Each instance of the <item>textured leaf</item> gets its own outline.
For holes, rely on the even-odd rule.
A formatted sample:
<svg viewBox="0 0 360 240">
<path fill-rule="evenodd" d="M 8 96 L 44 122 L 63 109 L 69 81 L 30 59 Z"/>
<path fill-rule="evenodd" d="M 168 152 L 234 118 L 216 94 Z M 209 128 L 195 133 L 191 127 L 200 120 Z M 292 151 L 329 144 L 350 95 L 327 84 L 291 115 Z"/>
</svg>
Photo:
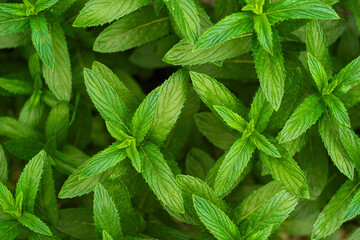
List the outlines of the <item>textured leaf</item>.
<svg viewBox="0 0 360 240">
<path fill-rule="evenodd" d="M 100 184 L 98 184 L 95 190 L 94 197 L 94 208 L 93 206 L 95 226 L 97 230 L 99 237 L 102 233 L 104 230 L 116 239 L 123 239 L 120 223 L 120 218 L 114 202 L 104 187 Z"/>
<path fill-rule="evenodd" d="M 264 94 L 261 88 L 257 91 L 257 92 L 252 102 L 249 114 L 249 119 L 253 120 L 255 125 L 255 129 L 256 129 L 260 132 L 264 131 L 268 123 L 273 112 L 273 109 L 271 105 L 266 99 Z"/>
<path fill-rule="evenodd" d="M 0 236 L 2 239 L 11 240 L 15 239 L 24 229 L 18 221 L 1 221 L 0 224 Z"/>
<path fill-rule="evenodd" d="M 38 217 L 30 213 L 26 212 L 24 212 L 18 220 L 21 224 L 33 231 L 44 235 L 51 236 L 52 234 L 50 230 L 46 224 L 41 221 Z"/>
<path fill-rule="evenodd" d="M 206 227 L 217 239 L 222 240 L 231 240 L 240 239 L 240 234 L 236 226 L 226 214 L 215 206 L 207 201 L 206 199 L 194 195 L 193 198 L 194 206 L 199 217 L 202 222 Z"/>
<path fill-rule="evenodd" d="M 94 46 L 94 51 L 105 53 L 124 51 L 132 48 L 137 47 L 160 38 L 168 34 L 170 30 L 169 19 L 166 15 L 162 14 L 156 16 L 153 9 L 149 8 L 144 8 L 129 15 L 113 23 L 102 31 L 95 41 Z"/>
<path fill-rule="evenodd" d="M 274 24 L 280 21 L 291 19 L 338 19 L 339 17 L 333 9 L 329 5 L 313 0 L 304 0 L 300 2 L 296 0 L 281 0 L 272 4 L 266 9 L 266 13 L 271 23 Z"/>
<path fill-rule="evenodd" d="M 331 199 L 322 211 L 315 222 L 314 227 L 312 233 L 312 239 L 320 239 L 325 237 L 331 234 L 340 227 L 343 221 L 344 214 L 357 190 L 359 189 L 359 185 L 360 183 L 356 181 L 352 181 L 348 180 L 341 187 Z"/>
<path fill-rule="evenodd" d="M 137 171 L 140 172 L 142 171 L 142 164 L 139 152 L 134 141 L 133 141 L 130 146 L 129 145 L 126 149 L 126 153 L 128 157 L 131 160 L 132 164 Z"/>
<path fill-rule="evenodd" d="M 190 72 L 191 79 L 193 83 L 194 88 L 199 95 L 203 102 L 214 112 L 216 112 L 214 108 L 215 105 L 227 108 L 231 110 L 235 113 L 237 113 L 241 116 L 246 116 L 248 111 L 241 101 L 238 100 L 235 95 L 230 92 L 224 85 L 213 78 L 201 73 Z"/>
<path fill-rule="evenodd" d="M 103 240 L 113 240 L 113 239 L 109 233 L 107 231 L 103 230 L 102 236 Z"/>
<path fill-rule="evenodd" d="M 289 192 L 300 198 L 309 198 L 309 188 L 307 184 L 307 181 L 303 172 L 291 156 L 281 145 L 276 145 L 281 155 L 281 158 L 276 158 L 265 154 L 261 152 L 260 157 L 261 161 L 271 174 L 276 181 Z"/>
<path fill-rule="evenodd" d="M 344 214 L 343 221 L 344 222 L 354 218 L 355 217 L 360 214 L 360 192 L 358 189 L 355 195 L 352 199 Z"/>
<path fill-rule="evenodd" d="M 349 156 L 352 160 L 359 172 L 360 166 L 360 139 L 355 133 L 353 130 L 348 128 L 349 127 L 340 126 L 339 132 L 340 134 L 340 138 L 341 142 Z"/>
<path fill-rule="evenodd" d="M 193 44 L 195 43 L 200 34 L 200 20 L 196 6 L 195 2 L 192 0 L 166 0 L 165 3 L 181 32 L 188 41 Z"/>
<path fill-rule="evenodd" d="M 315 58 L 312 54 L 308 52 L 308 63 L 310 72 L 313 78 L 320 93 L 324 90 L 323 89 L 327 87 L 328 83 L 327 74 L 325 71 L 325 70 L 320 61 Z"/>
<path fill-rule="evenodd" d="M 96 108 L 97 108 L 104 120 L 109 122 L 120 128 L 123 132 L 127 133 L 131 133 L 130 128 L 129 130 L 131 112 L 118 96 L 114 90 L 107 81 L 93 71 L 85 68 L 84 72 L 85 82 L 86 88 Z"/>
<path fill-rule="evenodd" d="M 15 210 L 15 200 L 13 196 L 9 190 L 6 187 L 3 183 L 0 183 L 0 205 L 5 212 L 6 212 L 9 210 Z"/>
<path fill-rule="evenodd" d="M 230 127 L 240 132 L 243 132 L 246 128 L 248 124 L 243 118 L 236 113 L 225 107 L 216 105 L 212 107 L 214 108 L 216 113 L 218 113 L 225 123 Z"/>
<path fill-rule="evenodd" d="M 328 108 L 331 113 L 340 123 L 346 125 L 344 126 L 350 127 L 350 119 L 346 108 L 342 102 L 336 96 L 332 94 L 328 95 L 323 97 L 323 98 Z"/>
<path fill-rule="evenodd" d="M 23 209 L 31 213 L 34 212 L 35 199 L 37 194 L 41 178 L 43 171 L 44 161 L 46 161 L 46 155 L 45 151 L 41 151 L 31 160 L 29 162 L 25 167 L 20 177 L 16 186 L 16 197 L 22 192 L 23 196 L 23 205 L 24 205 Z"/>
<path fill-rule="evenodd" d="M 295 139 L 308 130 L 311 126 L 315 124 L 317 120 L 318 120 L 325 110 L 322 101 L 321 103 L 321 98 L 314 94 L 306 98 L 289 118 L 279 135 L 281 143 L 289 141 Z"/>
<path fill-rule="evenodd" d="M 251 214 L 240 223 L 240 231 L 243 237 L 247 237 L 259 231 L 266 229 L 272 224 L 272 231 L 275 231 L 280 225 L 289 215 L 294 209 L 298 202 L 297 198 L 291 194 L 285 191 L 281 191 L 274 196 L 264 204 L 251 213 Z"/>
<path fill-rule="evenodd" d="M 2 10 L 0 12 L 0 35 L 5 35 L 22 32 L 29 28 L 30 17 L 22 16 L 17 16 Z"/>
<path fill-rule="evenodd" d="M 141 151 L 140 152 L 144 168 L 142 173 L 144 178 L 156 195 L 164 205 L 170 208 L 175 211 L 180 213 L 184 212 L 183 200 L 180 189 L 176 181 L 174 176 L 166 162 L 163 157 L 159 149 L 153 144 L 149 142 L 144 142 L 144 144 L 140 146 Z"/>
<path fill-rule="evenodd" d="M 0 78 L 0 88 L 1 88 L 11 93 L 18 94 L 26 95 L 30 95 L 33 91 L 32 86 L 30 82 L 18 80 L 14 79 Z"/>
<path fill-rule="evenodd" d="M 186 173 L 192 176 L 197 177 L 200 179 L 205 180 L 207 174 L 210 169 L 214 164 L 215 163 L 213 158 L 206 152 L 200 149 L 195 148 L 191 148 L 186 157 L 185 165 Z"/>
<path fill-rule="evenodd" d="M 271 26 L 265 14 L 260 14 L 262 15 L 255 16 L 254 21 L 254 28 L 261 46 L 269 53 L 271 54 L 273 53 L 272 48 L 273 50 L 273 46 L 272 31 Z"/>
<path fill-rule="evenodd" d="M 88 27 L 92 26 L 101 25 L 111 22 L 124 16 L 148 4 L 150 0 L 131 0 L 127 1 L 107 0 L 90 0 L 81 11 L 74 23 L 73 26 L 78 27 Z"/>
<path fill-rule="evenodd" d="M 360 229 L 358 228 L 350 237 L 348 240 L 355 240 L 359 238 L 360 238 Z"/>
<path fill-rule="evenodd" d="M 0 135 L 9 137 L 11 139 L 19 139 L 23 138 L 31 140 L 39 140 L 42 138 L 40 134 L 36 131 L 29 127 L 23 124 L 17 120 L 13 118 L 9 117 L 0 117 Z"/>
<path fill-rule="evenodd" d="M 266 49 L 261 46 L 259 42 L 256 42 L 253 47 L 253 51 L 256 69 L 262 90 L 268 100 L 275 110 L 278 110 L 284 93 L 285 77 L 285 71 L 280 42 L 278 34 L 274 30 L 273 35 L 273 54 L 271 55 Z"/>
<path fill-rule="evenodd" d="M 281 157 L 281 156 L 278 150 L 266 137 L 255 130 L 251 137 L 250 136 L 251 141 L 259 150 L 267 155 L 277 158 Z"/>
<path fill-rule="evenodd" d="M 253 13 L 243 12 L 238 12 L 226 17 L 216 24 L 208 29 L 203 34 L 199 39 L 194 46 L 194 50 L 206 49 L 209 48 L 214 47 L 224 42 L 235 38 L 243 34 L 250 32 L 254 27 L 254 23 L 253 19 L 254 15 Z"/>
<path fill-rule="evenodd" d="M 243 171 L 249 162 L 255 147 L 248 138 L 239 138 L 230 148 L 226 154 L 224 159 L 220 167 L 216 177 L 214 189 L 219 195 L 223 195 L 233 188 L 235 183 L 237 179 Z"/>
<path fill-rule="evenodd" d="M 35 2 L 35 6 L 36 14 L 50 7 L 55 4 L 55 3 L 59 1 L 57 0 L 36 0 Z"/>
<path fill-rule="evenodd" d="M 98 174 L 101 173 L 114 166 L 118 163 L 126 158 L 126 154 L 124 150 L 122 149 L 118 149 L 117 147 L 117 143 L 114 143 L 114 144 L 110 146 L 104 150 L 98 153 L 92 157 L 84 163 L 84 166 L 81 171 L 80 178 L 87 178 Z"/>
<path fill-rule="evenodd" d="M 319 123 L 319 132 L 323 142 L 331 159 L 334 163 L 337 168 L 345 175 L 349 178 L 352 179 L 354 175 L 354 164 L 346 151 L 344 147 L 340 136 L 339 127 L 339 122 L 326 110 L 324 115 L 321 119 Z"/>
<path fill-rule="evenodd" d="M 350 63 L 337 74 L 333 77 L 332 82 L 337 81 L 338 85 L 334 90 L 334 94 L 339 95 L 341 95 L 358 85 L 358 82 L 360 78 L 360 57 L 358 57 Z"/>
<path fill-rule="evenodd" d="M 61 145 L 65 143 L 68 131 L 70 118 L 69 114 L 69 110 L 68 103 L 63 101 L 54 106 L 50 112 L 48 118 L 46 122 L 46 127 L 45 131 L 47 140 L 48 138 L 54 137 L 57 145 Z"/>
<path fill-rule="evenodd" d="M 42 119 L 42 117 L 44 110 L 44 105 L 41 101 L 36 104 L 33 103 L 33 99 L 30 97 L 25 103 L 22 109 L 21 110 L 19 117 L 19 121 L 24 124 L 32 128 L 36 128 Z"/>
<path fill-rule="evenodd" d="M 26 13 L 27 8 L 25 4 L 21 4 L 7 3 L 1 3 L 0 6 L 0 10 L 5 12 L 11 14 L 19 16 L 23 16 L 23 17 L 27 16 L 27 11 Z"/>
<path fill-rule="evenodd" d="M 308 23 L 306 29 L 306 48 L 308 53 L 309 53 L 317 59 L 321 64 L 324 68 L 328 77 L 330 77 L 332 73 L 332 66 L 330 58 L 330 54 L 328 49 L 327 46 L 326 36 L 325 36 L 321 27 L 317 20 L 315 20 Z"/>
<path fill-rule="evenodd" d="M 50 33 L 53 47 L 54 61 L 54 65 L 53 69 L 52 69 L 45 65 L 43 65 L 43 74 L 45 81 L 49 88 L 55 95 L 59 100 L 69 101 L 71 96 L 72 86 L 72 79 L 70 59 L 66 39 L 62 27 L 58 24 L 52 24 Z"/>
<path fill-rule="evenodd" d="M 48 24 L 44 15 L 40 14 L 30 19 L 30 23 L 32 34 L 31 33 L 33 43 L 37 52 L 38 52 L 39 56 L 45 65 L 51 69 L 54 69 L 55 60 L 55 56 L 51 36 L 49 31 Z"/>
<path fill-rule="evenodd" d="M 6 184 L 8 178 L 7 161 L 2 145 L 0 145 L 0 182 L 4 184 Z"/>
<path fill-rule="evenodd" d="M 166 54 L 163 59 L 163 61 L 169 64 L 180 66 L 190 65 L 197 65 L 212 62 L 220 61 L 241 55 L 251 50 L 251 38 L 247 35 L 241 37 L 230 40 L 219 45 L 208 49 L 193 51 L 193 45 L 186 40 L 182 40 L 177 44 L 172 47 Z"/>
<path fill-rule="evenodd" d="M 172 75 L 161 85 L 160 89 L 158 102 L 153 123 L 148 134 L 148 139 L 154 142 L 158 145 L 161 145 L 166 139 L 171 130 L 174 126 L 180 114 L 184 104 L 188 90 L 188 72 L 185 69 L 179 70 Z"/>
</svg>

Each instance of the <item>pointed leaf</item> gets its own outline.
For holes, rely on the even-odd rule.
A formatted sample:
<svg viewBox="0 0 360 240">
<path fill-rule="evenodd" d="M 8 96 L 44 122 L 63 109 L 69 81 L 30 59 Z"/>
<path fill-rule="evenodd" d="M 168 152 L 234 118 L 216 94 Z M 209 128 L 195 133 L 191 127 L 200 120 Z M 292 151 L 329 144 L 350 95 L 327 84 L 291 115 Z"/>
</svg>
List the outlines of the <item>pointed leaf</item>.
<svg viewBox="0 0 360 240">
<path fill-rule="evenodd" d="M 0 35 L 5 35 L 17 33 L 24 31 L 29 28 L 30 18 L 31 17 L 17 16 L 15 15 L 4 11 L 0 11 Z"/>
<path fill-rule="evenodd" d="M 255 130 L 251 137 L 250 138 L 252 143 L 263 153 L 270 156 L 277 158 L 281 157 L 281 156 L 278 150 L 266 137 Z"/>
<path fill-rule="evenodd" d="M 315 82 L 320 93 L 322 93 L 323 89 L 327 87 L 328 83 L 328 80 L 327 75 L 324 68 L 319 60 L 316 59 L 312 54 L 308 52 L 308 63 L 310 72 Z"/>
<path fill-rule="evenodd" d="M 323 98 L 329 110 L 334 117 L 342 124 L 343 124 L 348 127 L 352 127 L 350 125 L 350 119 L 346 108 L 339 98 L 332 94 L 328 95 L 323 97 Z"/>
<path fill-rule="evenodd" d="M 273 50 L 273 46 L 272 31 L 271 26 L 265 14 L 260 14 L 262 15 L 255 16 L 254 19 L 254 28 L 257 34 L 257 37 L 261 45 L 268 53 L 272 54 Z"/>
<path fill-rule="evenodd" d="M 8 177 L 7 161 L 2 145 L 0 145 L 0 183 L 6 184 Z"/>
<path fill-rule="evenodd" d="M 48 227 L 41 219 L 34 215 L 30 213 L 26 212 L 24 212 L 18 220 L 21 224 L 28 228 L 32 231 L 36 233 L 39 233 L 48 236 L 52 236 L 52 234 L 49 228 Z"/>
<path fill-rule="evenodd" d="M 360 77 L 360 57 L 357 58 L 351 62 L 337 74 L 333 77 L 332 82 L 333 82 L 337 81 L 338 85 L 334 90 L 334 94 L 339 95 L 341 95 L 345 93 L 354 87 L 358 85 Z"/>
<path fill-rule="evenodd" d="M 225 107 L 215 105 L 214 108 L 216 113 L 218 113 L 225 123 L 230 127 L 240 132 L 243 132 L 246 128 L 248 124 L 243 118 L 236 113 L 235 113 L 231 110 Z"/>
</svg>

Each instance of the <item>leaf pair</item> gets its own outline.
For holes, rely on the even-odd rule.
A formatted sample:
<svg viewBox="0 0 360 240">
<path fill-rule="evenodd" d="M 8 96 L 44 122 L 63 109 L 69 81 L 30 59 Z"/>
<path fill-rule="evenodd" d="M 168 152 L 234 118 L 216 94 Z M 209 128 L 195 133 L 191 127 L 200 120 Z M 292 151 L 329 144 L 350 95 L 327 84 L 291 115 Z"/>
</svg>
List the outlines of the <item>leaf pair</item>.
<svg viewBox="0 0 360 240">
<path fill-rule="evenodd" d="M 271 106 L 260 89 L 255 96 L 250 111 L 223 85 L 214 79 L 204 74 L 192 72 L 190 74 L 195 89 L 205 104 L 215 113 L 220 116 L 225 123 L 231 128 L 243 134 L 237 139 L 214 167 L 217 172 L 214 185 L 215 191 L 220 195 L 225 195 L 235 187 L 239 178 L 248 164 L 256 147 L 261 152 L 260 159 L 276 180 L 286 189 L 297 196 L 309 198 L 308 188 L 304 174 L 288 152 L 273 140 L 270 140 L 262 134 L 266 127 L 272 114 L 273 110 Z"/>
<path fill-rule="evenodd" d="M 44 165 L 47 161 L 45 152 L 42 151 L 34 157 L 25 167 L 20 177 L 16 186 L 16 198 L 15 200 L 10 191 L 6 188 L 4 184 L 0 183 L 0 205 L 3 212 L 11 215 L 13 219 L 12 220 L 4 221 L 0 230 L 0 235 L 5 239 L 13 239 L 25 229 L 24 226 L 32 231 L 32 232 L 47 236 L 53 235 L 47 225 L 38 217 L 34 215 L 35 205 L 35 200 L 37 196 L 43 172 Z"/>
</svg>

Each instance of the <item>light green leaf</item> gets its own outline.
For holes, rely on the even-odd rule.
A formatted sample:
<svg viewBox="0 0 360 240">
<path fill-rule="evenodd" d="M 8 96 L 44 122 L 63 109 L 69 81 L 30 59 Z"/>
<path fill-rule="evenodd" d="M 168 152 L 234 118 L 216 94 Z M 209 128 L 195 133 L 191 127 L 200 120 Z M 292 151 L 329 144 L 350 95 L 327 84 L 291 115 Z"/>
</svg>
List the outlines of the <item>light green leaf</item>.
<svg viewBox="0 0 360 240">
<path fill-rule="evenodd" d="M 250 139 L 253 144 L 263 153 L 270 156 L 277 158 L 281 157 L 281 156 L 278 150 L 265 136 L 261 134 L 256 130 L 255 130 L 251 136 Z"/>
<path fill-rule="evenodd" d="M 19 16 L 23 16 L 23 17 L 27 16 L 27 12 L 26 10 L 27 8 L 25 4 L 11 3 L 0 3 L 0 10 L 1 10 L 7 13 Z"/>
<path fill-rule="evenodd" d="M 131 126 L 131 130 L 133 135 L 136 139 L 137 144 L 141 143 L 144 139 L 149 130 L 153 123 L 154 118 L 157 108 L 159 96 L 160 88 L 157 88 L 150 93 L 148 95 L 140 105 L 137 109 L 132 119 Z"/>
<path fill-rule="evenodd" d="M 163 61 L 169 64 L 180 66 L 193 65 L 198 65 L 206 63 L 210 63 L 224 60 L 238 56 L 250 51 L 251 47 L 251 38 L 248 34 L 243 36 L 230 40 L 219 45 L 208 49 L 193 51 L 193 45 L 186 40 L 182 40 L 177 44 L 172 47 L 166 54 L 163 58 Z"/>
<path fill-rule="evenodd" d="M 99 183 L 95 189 L 94 198 L 94 206 L 93 206 L 95 226 L 99 236 L 101 236 L 101 234 L 104 230 L 116 239 L 123 239 L 122 231 L 120 224 L 120 218 L 114 202 L 104 187 Z"/>
<path fill-rule="evenodd" d="M 117 94 L 108 82 L 103 78 L 90 69 L 85 69 L 84 72 L 85 82 L 86 88 L 96 108 L 97 108 L 104 120 L 110 122 L 117 127 L 127 134 L 132 134 L 129 128 L 131 120 L 131 112 L 118 96 Z"/>
<path fill-rule="evenodd" d="M 214 112 L 216 112 L 214 108 L 215 105 L 225 107 L 242 116 L 246 116 L 248 111 L 241 101 L 238 100 L 235 95 L 230 92 L 224 85 L 215 79 L 205 74 L 194 72 L 190 72 L 191 79 L 193 83 L 194 88 L 199 95 L 203 102 Z"/>
<path fill-rule="evenodd" d="M 339 131 L 340 135 L 340 139 L 343 146 L 348 154 L 348 155 L 352 160 L 355 165 L 356 168 L 359 172 L 360 166 L 360 139 L 355 133 L 352 129 L 344 126 L 340 126 Z"/>
<path fill-rule="evenodd" d="M 136 145 L 135 141 L 131 141 L 133 142 L 126 148 L 126 153 L 127 155 L 130 159 L 132 163 L 132 164 L 137 171 L 140 172 L 142 171 L 142 164 L 141 160 L 140 155 L 136 146 Z"/>
<path fill-rule="evenodd" d="M 143 171 L 142 173 L 144 178 L 161 202 L 166 206 L 177 212 L 182 213 L 184 212 L 183 200 L 179 186 L 175 179 L 175 178 L 159 149 L 153 144 L 149 142 L 144 142 L 140 147 L 140 153 L 142 158 L 143 166 Z"/>
<path fill-rule="evenodd" d="M 350 119 L 346 108 L 339 98 L 332 94 L 329 95 L 325 96 L 323 96 L 324 101 L 332 115 L 342 124 L 343 124 L 348 127 L 352 127 L 350 125 Z"/>
<path fill-rule="evenodd" d="M 275 110 L 279 109 L 284 92 L 285 82 L 285 72 L 283 59 L 281 47 L 279 37 L 275 30 L 273 33 L 273 54 L 268 53 L 266 49 L 262 47 L 260 43 L 256 42 L 253 47 L 253 51 L 256 69 L 262 90 L 268 100 Z"/>
<path fill-rule="evenodd" d="M 103 232 L 102 236 L 103 240 L 113 240 L 113 239 L 109 233 L 105 230 L 103 230 Z"/>
<path fill-rule="evenodd" d="M 290 19 L 338 19 L 339 17 L 333 9 L 328 5 L 315 0 L 304 0 L 300 2 L 296 0 L 281 0 L 275 2 L 268 7 L 265 11 L 267 15 L 269 20 L 272 25 L 278 22 Z"/>
<path fill-rule="evenodd" d="M 276 181 L 289 192 L 300 198 L 309 198 L 309 189 L 305 175 L 295 161 L 287 151 L 280 145 L 276 145 L 281 155 L 281 158 L 276 158 L 263 153 L 263 152 L 260 153 L 260 157 L 261 161 Z"/>
<path fill-rule="evenodd" d="M 54 137 L 56 141 L 56 144 L 60 146 L 65 143 L 68 131 L 70 118 L 68 102 L 63 101 L 61 102 L 60 102 L 52 108 L 47 119 L 46 123 L 45 134 L 47 139 Z"/>
<path fill-rule="evenodd" d="M 259 88 L 252 102 L 249 114 L 249 119 L 253 120 L 255 125 L 255 129 L 256 129 L 260 132 L 264 131 L 268 123 L 273 112 L 273 109 L 271 105 L 266 99 L 264 94 L 261 88 Z"/>
<path fill-rule="evenodd" d="M 29 95 L 33 92 L 33 88 L 31 83 L 30 82 L 18 80 L 14 79 L 0 78 L 0 88 L 1 88 L 9 92 L 14 94 Z"/>
<path fill-rule="evenodd" d="M 8 212 L 12 211 L 16 211 L 15 206 L 15 200 L 12 194 L 11 193 L 4 184 L 0 182 L 0 206 L 1 206 L 3 211 Z"/>
<path fill-rule="evenodd" d="M 312 54 L 308 52 L 307 56 L 308 58 L 308 63 L 310 72 L 313 78 L 320 93 L 322 93 L 323 89 L 327 87 L 328 85 L 328 78 L 324 68 L 319 60 L 316 59 Z"/>
<path fill-rule="evenodd" d="M 47 9 L 59 1 L 57 0 L 36 0 L 35 3 L 35 8 L 36 12 L 35 12 L 36 14 L 43 10 Z"/>
<path fill-rule="evenodd" d="M 29 28 L 30 18 L 31 17 L 21 16 L 17 16 L 13 14 L 4 11 L 0 11 L 0 35 L 5 35 L 22 32 Z"/>
<path fill-rule="evenodd" d="M 253 19 L 254 15 L 253 13 L 243 12 L 238 12 L 226 17 L 216 24 L 205 31 L 201 37 L 198 40 L 194 46 L 194 50 L 206 49 L 209 48 L 214 47 L 222 43 L 235 38 L 243 34 L 250 32 L 254 27 L 254 23 Z"/>
<path fill-rule="evenodd" d="M 55 56 L 51 37 L 48 26 L 48 24 L 44 15 L 42 14 L 38 14 L 40 15 L 35 16 L 30 19 L 30 23 L 32 34 L 31 33 L 33 43 L 37 52 L 38 52 L 39 56 L 45 65 L 51 69 L 54 69 L 55 60 Z"/>
<path fill-rule="evenodd" d="M 268 228 L 272 225 L 272 231 L 275 231 L 294 209 L 298 202 L 298 199 L 293 195 L 283 190 L 275 195 L 269 200 L 254 211 L 248 216 L 239 224 L 241 233 L 244 238 L 248 237 L 257 232 L 262 231 Z"/>
<path fill-rule="evenodd" d="M 116 148 L 118 143 L 115 143 L 110 146 L 104 150 L 98 153 L 85 162 L 80 175 L 80 179 L 83 178 L 87 178 L 98 174 L 101 173 L 114 166 L 118 163 L 126 158 L 126 155 L 125 150 Z"/>
<path fill-rule="evenodd" d="M 360 214 L 360 192 L 358 189 L 355 195 L 352 199 L 351 202 L 347 208 L 344 214 L 343 221 L 344 222 L 354 218 L 355 217 Z"/>
<path fill-rule="evenodd" d="M 154 119 L 152 125 L 148 134 L 148 139 L 152 141 L 158 145 L 161 145 L 166 140 L 168 135 L 174 126 L 180 114 L 185 101 L 189 86 L 188 81 L 188 73 L 186 69 L 181 69 L 176 72 L 172 75 L 161 85 L 159 95 L 158 102 L 156 110 Z"/>
<path fill-rule="evenodd" d="M 50 31 L 54 57 L 55 60 L 53 69 L 49 68 L 47 65 L 43 65 L 43 74 L 45 81 L 49 88 L 55 95 L 57 99 L 62 100 L 69 101 L 71 96 L 72 88 L 72 77 L 70 60 L 69 53 L 65 36 L 61 26 L 58 24 L 52 24 Z"/>
<path fill-rule="evenodd" d="M 195 2 L 192 0 L 166 0 L 165 3 L 170 13 L 175 21 L 181 32 L 184 36 L 190 43 L 194 44 L 198 38 L 200 34 L 200 20 L 196 6 Z"/>
<path fill-rule="evenodd" d="M 1 221 L 0 224 L 0 238 L 8 240 L 12 240 L 16 238 L 24 229 L 21 224 L 17 221 Z"/>
<path fill-rule="evenodd" d="M 307 131 L 311 126 L 315 124 L 317 120 L 318 120 L 325 110 L 322 102 L 320 97 L 314 94 L 312 94 L 303 101 L 290 117 L 282 130 L 279 135 L 280 137 L 280 143 L 286 142 L 295 139 Z"/>
<path fill-rule="evenodd" d="M 73 24 L 73 26 L 78 27 L 87 27 L 101 25 L 111 22 L 124 16 L 148 4 L 150 0 L 131 0 L 127 1 L 109 0 L 91 0 L 86 3 L 84 8 L 83 8 Z"/>
<path fill-rule="evenodd" d="M 156 16 L 152 8 L 145 8 L 128 15 L 112 24 L 102 31 L 95 41 L 94 46 L 94 51 L 105 53 L 124 51 L 158 39 L 168 34 L 170 30 L 169 17 L 164 14 Z"/>
<path fill-rule="evenodd" d="M 312 233 L 312 239 L 321 239 L 331 234 L 340 227 L 343 222 L 343 218 L 345 212 L 349 206 L 355 194 L 359 188 L 360 182 L 356 181 L 347 180 L 336 193 L 322 211 L 315 222 L 314 227 Z"/>
<path fill-rule="evenodd" d="M 306 48 L 308 53 L 309 53 L 317 59 L 321 64 L 324 68 L 326 72 L 328 78 L 331 76 L 332 72 L 332 67 L 329 50 L 328 51 L 327 45 L 326 36 L 325 36 L 321 27 L 317 20 L 315 20 L 308 23 L 306 29 Z"/>
<path fill-rule="evenodd" d="M 213 158 L 206 152 L 200 149 L 196 148 L 191 148 L 186 157 L 185 164 L 186 174 L 188 174 L 203 180 L 205 180 L 206 176 L 208 172 L 214 164 L 215 162 Z"/>
<path fill-rule="evenodd" d="M 351 62 L 337 74 L 333 77 L 332 82 L 338 81 L 337 82 L 337 86 L 334 91 L 334 94 L 339 95 L 341 95 L 345 93 L 354 87 L 358 85 L 360 77 L 360 57 L 357 58 Z"/>
<path fill-rule="evenodd" d="M 321 119 L 319 123 L 319 133 L 331 159 L 334 163 L 336 167 L 340 170 L 340 172 L 347 176 L 348 178 L 353 179 L 354 175 L 354 164 L 352 161 L 343 145 L 340 134 L 339 130 L 340 124 L 327 110 Z"/>
<path fill-rule="evenodd" d="M 217 194 L 221 195 L 221 196 L 225 195 L 235 187 L 234 185 L 236 181 L 243 171 L 249 162 L 253 152 L 255 150 L 255 146 L 251 143 L 249 138 L 239 138 L 230 148 L 226 154 L 224 159 L 218 171 L 215 182 L 214 188 Z"/>
<path fill-rule="evenodd" d="M 52 236 L 52 234 L 50 230 L 46 224 L 40 219 L 36 216 L 30 213 L 26 212 L 24 212 L 18 219 L 19 222 L 23 225 L 28 228 L 32 231 L 38 233 L 48 236 Z"/>
<path fill-rule="evenodd" d="M 16 186 L 16 196 L 18 196 L 22 191 L 23 195 L 23 201 L 24 205 L 23 209 L 33 214 L 34 210 L 35 200 L 38 190 L 40 182 L 41 177 L 43 172 L 44 160 L 45 162 L 47 157 L 45 151 L 42 151 L 36 155 L 33 159 L 31 159 L 22 172 L 20 177 Z"/>
<path fill-rule="evenodd" d="M 2 145 L 0 145 L 0 183 L 6 184 L 8 177 L 7 161 Z"/>
<path fill-rule="evenodd" d="M 273 46 L 272 31 L 271 26 L 267 18 L 266 14 L 260 14 L 262 15 L 255 16 L 254 19 L 254 27 L 255 31 L 257 34 L 258 39 L 261 45 L 268 53 L 273 54 Z"/>
<path fill-rule="evenodd" d="M 212 107 L 214 108 L 216 113 L 218 113 L 225 123 L 230 127 L 240 132 L 243 132 L 246 128 L 248 124 L 243 118 L 236 113 L 226 107 L 216 105 Z"/>
<path fill-rule="evenodd" d="M 193 200 L 195 209 L 201 221 L 206 227 L 217 239 L 222 240 L 231 240 L 240 239 L 240 234 L 238 229 L 232 221 L 225 213 L 209 202 L 205 199 L 194 195 Z"/>
</svg>

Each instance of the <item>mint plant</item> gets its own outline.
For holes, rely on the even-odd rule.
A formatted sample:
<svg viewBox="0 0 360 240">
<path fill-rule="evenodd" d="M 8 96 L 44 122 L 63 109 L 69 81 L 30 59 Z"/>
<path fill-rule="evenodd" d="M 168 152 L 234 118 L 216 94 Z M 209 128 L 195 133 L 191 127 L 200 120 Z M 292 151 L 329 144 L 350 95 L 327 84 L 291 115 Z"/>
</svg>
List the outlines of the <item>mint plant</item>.
<svg viewBox="0 0 360 240">
<path fill-rule="evenodd" d="M 133 240 L 148 239 L 171 240 L 222 240 L 359 239 L 360 191 L 359 171 L 360 167 L 360 93 L 360 2 L 355 0 L 73 0 L 0 0 L 0 239 L 8 240 L 19 239 L 76 239 Z"/>
</svg>

